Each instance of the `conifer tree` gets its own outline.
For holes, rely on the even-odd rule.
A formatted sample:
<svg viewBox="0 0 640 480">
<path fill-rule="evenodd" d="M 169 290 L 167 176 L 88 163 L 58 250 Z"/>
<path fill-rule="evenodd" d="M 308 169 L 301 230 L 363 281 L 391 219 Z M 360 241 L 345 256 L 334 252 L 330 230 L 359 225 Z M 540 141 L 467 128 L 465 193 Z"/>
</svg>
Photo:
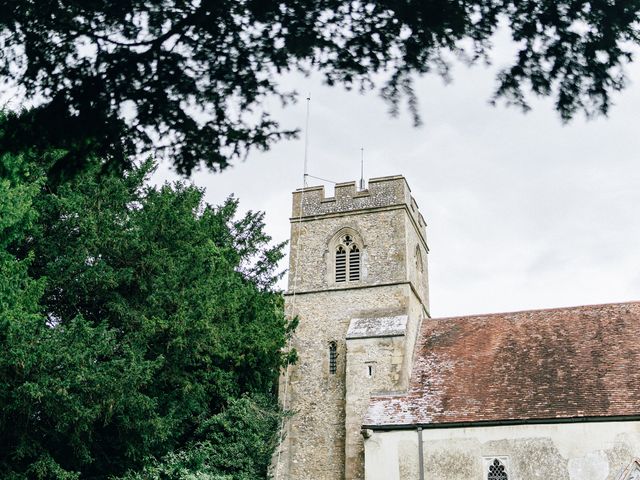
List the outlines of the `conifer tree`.
<svg viewBox="0 0 640 480">
<path fill-rule="evenodd" d="M 273 245 L 264 231 L 263 214 L 251 212 L 238 218 L 238 201 L 231 198 L 218 208 L 204 204 L 202 190 L 183 183 L 156 188 L 145 185 L 154 164 L 150 161 L 121 175 L 106 175 L 96 165 L 50 191 L 39 163 L 6 154 L 1 157 L 0 204 L 0 377 L 0 477 L 14 479 L 137 478 L 176 478 L 196 472 L 204 478 L 246 479 L 265 477 L 279 417 L 274 395 L 280 367 L 291 357 L 283 351 L 290 326 L 284 318 L 281 295 L 273 290 L 283 244 Z"/>
</svg>

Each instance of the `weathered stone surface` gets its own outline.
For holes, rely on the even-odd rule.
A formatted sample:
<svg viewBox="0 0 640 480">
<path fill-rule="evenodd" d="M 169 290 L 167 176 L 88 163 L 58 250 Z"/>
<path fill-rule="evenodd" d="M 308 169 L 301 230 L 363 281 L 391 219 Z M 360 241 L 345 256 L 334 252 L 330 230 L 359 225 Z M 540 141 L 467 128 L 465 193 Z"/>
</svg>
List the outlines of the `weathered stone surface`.
<svg viewBox="0 0 640 480">
<path fill-rule="evenodd" d="M 501 458 L 505 459 L 510 480 L 627 480 L 640 465 L 633 462 L 640 451 L 640 421 L 625 421 L 609 422 L 593 422 L 550 424 L 535 424 L 423 429 L 424 479 L 452 480 L 487 479 L 483 459 Z M 366 480 L 401 480 L 418 479 L 418 436 L 415 430 L 371 431 L 365 442 Z"/>
<path fill-rule="evenodd" d="M 368 191 L 357 192 L 354 183 L 337 185 L 334 198 L 325 198 L 322 188 L 310 188 L 294 193 L 293 204 L 289 288 L 286 297 L 286 314 L 299 317 L 299 324 L 292 341 L 300 360 L 281 377 L 280 396 L 282 404 L 293 413 L 285 428 L 286 439 L 281 446 L 279 465 L 273 465 L 278 479 L 315 480 L 364 479 L 363 461 L 364 449 L 361 432 L 362 418 L 372 391 L 407 389 L 415 340 L 422 319 L 428 317 L 427 252 L 425 225 L 403 177 L 371 179 Z M 361 252 L 361 274 L 359 280 L 341 283 L 335 282 L 334 245 L 346 232 L 353 237 Z M 329 342 L 337 342 L 337 373 L 330 373 Z M 372 336 L 362 335 L 373 330 L 394 335 Z M 353 318 L 353 325 L 353 338 L 347 334 Z M 374 328 L 375 320 L 379 320 L 380 328 Z"/>
</svg>

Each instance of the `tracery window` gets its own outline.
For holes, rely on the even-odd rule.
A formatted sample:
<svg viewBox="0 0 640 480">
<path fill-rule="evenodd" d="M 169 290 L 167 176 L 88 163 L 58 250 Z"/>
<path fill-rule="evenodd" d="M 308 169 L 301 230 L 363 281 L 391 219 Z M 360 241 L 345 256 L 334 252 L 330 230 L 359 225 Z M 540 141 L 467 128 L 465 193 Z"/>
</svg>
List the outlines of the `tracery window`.
<svg viewBox="0 0 640 480">
<path fill-rule="evenodd" d="M 335 281 L 338 283 L 349 281 L 356 281 L 360 280 L 361 270 L 361 254 L 360 249 L 350 234 L 346 234 L 341 237 L 335 251 Z"/>
<path fill-rule="evenodd" d="M 508 480 L 507 472 L 506 471 L 505 466 L 500 460 L 496 458 L 490 464 L 488 469 L 487 480 Z"/>
<path fill-rule="evenodd" d="M 329 343 L 329 373 L 332 374 L 336 374 L 337 370 L 337 345 L 335 341 L 333 341 Z"/>
</svg>

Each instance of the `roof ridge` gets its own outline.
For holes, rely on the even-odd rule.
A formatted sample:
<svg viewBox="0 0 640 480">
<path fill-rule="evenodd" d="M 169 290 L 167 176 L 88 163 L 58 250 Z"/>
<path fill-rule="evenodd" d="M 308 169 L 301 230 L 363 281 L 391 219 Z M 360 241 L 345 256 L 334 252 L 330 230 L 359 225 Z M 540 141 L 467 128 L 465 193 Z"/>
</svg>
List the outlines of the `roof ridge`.
<svg viewBox="0 0 640 480">
<path fill-rule="evenodd" d="M 399 396 L 372 394 L 364 424 L 370 425 L 464 424 L 470 422 L 555 418 L 588 417 L 592 418 L 640 416 L 640 342 L 640 301 L 634 301 L 499 313 L 460 317 L 450 317 L 453 321 L 424 321 L 417 342 L 407 394 Z"/>
<path fill-rule="evenodd" d="M 640 300 L 632 300 L 634 301 L 629 301 L 605 303 L 580 305 L 576 305 L 561 307 L 555 307 L 539 308 L 507 311 L 480 313 L 464 315 L 457 315 L 441 317 L 433 317 L 428 320 L 447 320 L 484 317 L 500 316 L 525 313 L 542 312 L 569 311 L 597 307 L 609 307 L 627 305 L 636 305 L 640 304 Z"/>
</svg>

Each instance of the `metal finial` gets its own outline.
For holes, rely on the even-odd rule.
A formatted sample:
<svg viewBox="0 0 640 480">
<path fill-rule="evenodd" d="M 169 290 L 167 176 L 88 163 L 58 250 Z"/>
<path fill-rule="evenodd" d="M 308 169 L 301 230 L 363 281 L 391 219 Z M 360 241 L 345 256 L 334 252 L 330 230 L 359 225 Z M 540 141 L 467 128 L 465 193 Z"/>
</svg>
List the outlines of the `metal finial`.
<svg viewBox="0 0 640 480">
<path fill-rule="evenodd" d="M 308 176 L 307 172 L 308 166 L 308 152 L 309 130 L 310 104 L 311 96 L 310 91 L 306 99 L 307 102 L 306 111 L 305 140 L 304 155 L 304 160 L 303 183 L 303 187 L 307 187 L 307 180 Z"/>
<path fill-rule="evenodd" d="M 365 184 L 363 171 L 364 167 L 364 147 L 361 147 L 361 171 L 360 186 L 360 190 L 365 190 Z"/>
</svg>

